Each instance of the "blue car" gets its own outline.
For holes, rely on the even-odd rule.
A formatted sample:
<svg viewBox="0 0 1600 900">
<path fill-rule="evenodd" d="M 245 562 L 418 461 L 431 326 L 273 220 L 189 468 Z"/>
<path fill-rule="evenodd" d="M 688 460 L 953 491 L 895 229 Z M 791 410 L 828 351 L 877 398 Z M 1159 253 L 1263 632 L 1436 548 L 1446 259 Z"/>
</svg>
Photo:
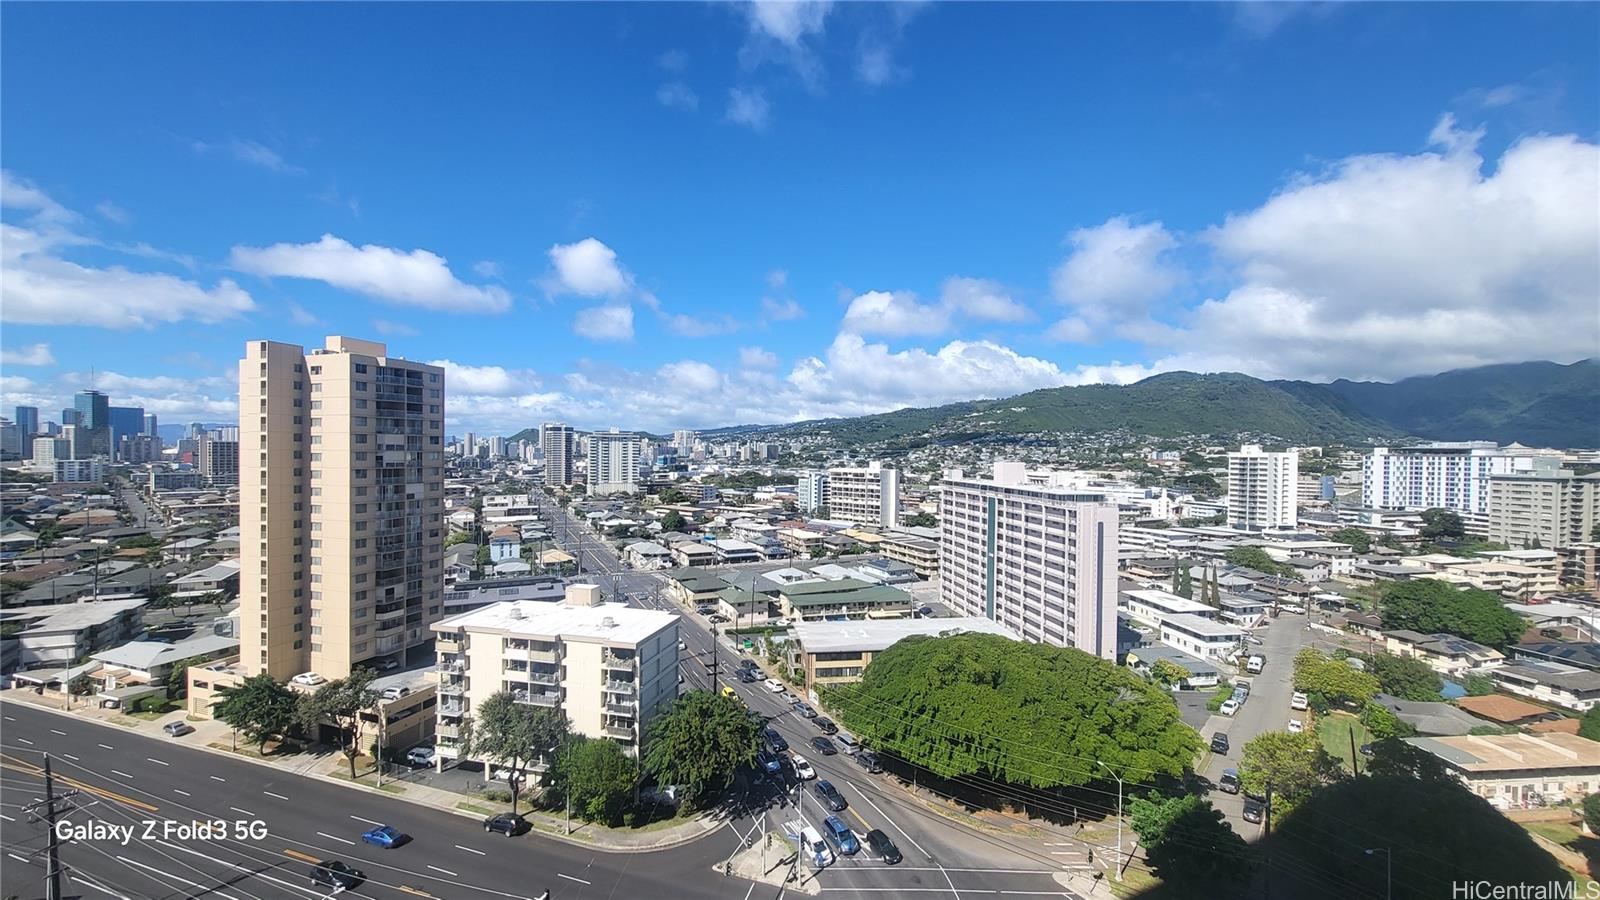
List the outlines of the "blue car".
<svg viewBox="0 0 1600 900">
<path fill-rule="evenodd" d="M 828 842 L 835 848 L 840 855 L 848 856 L 856 854 L 860 850 L 860 845 L 852 830 L 837 816 L 828 816 L 824 821 L 823 833 Z"/>
<path fill-rule="evenodd" d="M 361 833 L 363 841 L 386 849 L 396 847 L 408 841 L 408 836 L 391 826 L 382 825 Z"/>
</svg>

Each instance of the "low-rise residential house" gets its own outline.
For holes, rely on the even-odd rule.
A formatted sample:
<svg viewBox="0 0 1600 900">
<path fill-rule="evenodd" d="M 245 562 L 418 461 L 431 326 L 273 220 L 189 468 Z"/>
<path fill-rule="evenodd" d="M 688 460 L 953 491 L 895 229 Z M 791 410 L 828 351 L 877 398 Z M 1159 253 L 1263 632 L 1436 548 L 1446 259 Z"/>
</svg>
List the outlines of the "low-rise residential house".
<svg viewBox="0 0 1600 900">
<path fill-rule="evenodd" d="M 689 568 L 694 567 L 704 567 L 718 564 L 718 549 L 708 542 L 694 541 L 685 541 L 671 545 L 672 557 L 679 567 Z"/>
<path fill-rule="evenodd" d="M 1395 655 L 1421 660 L 1434 670 L 1447 675 L 1460 675 L 1470 670 L 1500 665 L 1505 655 L 1494 649 L 1470 640 L 1446 633 L 1423 634 L 1412 630 L 1400 629 L 1384 632 L 1386 651 Z"/>
<path fill-rule="evenodd" d="M 174 591 L 174 596 L 182 598 L 200 597 L 219 594 L 225 597 L 232 597 L 238 594 L 241 563 L 239 559 L 229 559 L 174 579 L 169 583 Z"/>
<path fill-rule="evenodd" d="M 237 654 L 239 641 L 234 638 L 202 632 L 192 637 L 172 643 L 143 640 L 137 640 L 90 654 L 91 660 L 100 663 L 100 667 L 92 676 L 105 692 L 132 685 L 166 685 L 175 666 L 181 664 L 194 665 Z"/>
<path fill-rule="evenodd" d="M 1381 693 L 1372 698 L 1374 702 L 1388 709 L 1420 735 L 1464 735 L 1483 724 L 1480 720 L 1450 704 L 1441 702 L 1412 701 Z"/>
<path fill-rule="evenodd" d="M 1455 699 L 1456 706 L 1478 719 L 1503 726 L 1528 727 L 1543 722 L 1564 718 L 1561 714 L 1543 706 L 1504 694 L 1491 694 L 1479 696 L 1466 696 Z"/>
<path fill-rule="evenodd" d="M 634 569 L 647 570 L 669 569 L 672 565 L 672 554 L 669 549 L 653 541 L 637 541 L 626 546 L 623 553 L 625 559 Z"/>
<path fill-rule="evenodd" d="M 443 565 L 444 579 L 447 583 L 460 579 L 471 578 L 476 568 L 476 559 L 479 547 L 476 543 L 459 542 L 444 549 L 444 561 Z"/>
<path fill-rule="evenodd" d="M 1016 634 L 990 619 L 982 617 L 868 620 L 843 622 L 811 621 L 797 623 L 793 629 L 807 688 L 858 682 L 875 655 L 882 652 L 903 639 L 915 636 L 936 637 L 968 633 L 995 634 L 1014 640 L 1021 640 Z"/>
<path fill-rule="evenodd" d="M 919 579 L 927 580 L 936 577 L 939 571 L 940 549 L 938 539 L 899 532 L 891 532 L 884 535 L 884 539 L 877 548 L 889 559 L 909 565 Z"/>
<path fill-rule="evenodd" d="M 908 615 L 913 605 L 911 594 L 886 585 L 871 584 L 852 577 L 835 581 L 795 583 L 783 586 L 778 591 L 778 605 L 782 615 L 796 621 L 878 618 L 890 618 Z"/>
<path fill-rule="evenodd" d="M 1578 712 L 1585 712 L 1600 701 L 1600 673 L 1560 663 L 1529 660 L 1489 668 L 1486 673 L 1500 689 L 1544 703 L 1555 705 Z"/>
<path fill-rule="evenodd" d="M 558 575 L 530 575 L 488 578 L 480 580 L 461 579 L 447 586 L 443 593 L 443 613 L 453 615 L 499 602 L 518 601 L 541 602 L 555 602 L 564 598 L 566 581 Z"/>
<path fill-rule="evenodd" d="M 1187 654 L 1209 660 L 1223 660 L 1233 655 L 1244 642 L 1245 631 L 1239 627 L 1218 622 L 1212 619 L 1190 614 L 1181 614 L 1164 617 L 1159 627 L 1159 638 L 1161 642 Z"/>
<path fill-rule="evenodd" d="M 491 563 L 497 564 L 503 562 L 521 560 L 521 534 L 519 529 L 512 525 L 502 525 L 491 532 L 488 542 Z"/>
<path fill-rule="evenodd" d="M 820 532 L 796 528 L 781 528 L 777 534 L 777 539 L 797 557 L 802 558 L 810 558 L 815 554 L 822 552 L 825 545 L 825 535 Z"/>
<path fill-rule="evenodd" d="M 717 602 L 719 592 L 729 585 L 722 578 L 695 567 L 675 569 L 668 573 L 666 591 L 669 597 L 683 606 L 695 606 Z"/>
<path fill-rule="evenodd" d="M 1600 643 L 1590 642 L 1555 641 L 1537 641 L 1518 644 L 1509 648 L 1513 660 L 1538 660 L 1561 663 L 1593 671 L 1600 671 Z"/>
<path fill-rule="evenodd" d="M 885 584 L 900 584 L 918 581 L 917 573 L 910 564 L 887 558 L 880 557 L 866 560 L 858 563 L 853 567 L 855 574 L 864 580 Z"/>
<path fill-rule="evenodd" d="M 64 668 L 94 652 L 132 640 L 141 632 L 146 598 L 15 607 L 0 610 L 0 625 L 14 633 L 17 652 L 14 664 L 21 670 Z"/>
<path fill-rule="evenodd" d="M 1151 677 L 1152 671 L 1158 660 L 1164 660 L 1180 667 L 1187 673 L 1185 678 L 1175 687 L 1186 690 L 1199 688 L 1214 687 L 1220 683 L 1221 673 L 1217 667 L 1206 661 L 1177 649 L 1159 644 L 1145 644 L 1128 649 L 1123 659 L 1131 670 L 1144 677 Z"/>
<path fill-rule="evenodd" d="M 1153 628 L 1159 628 L 1166 619 L 1182 615 L 1189 615 L 1201 618 L 1215 618 L 1217 610 L 1202 602 L 1185 598 L 1163 590 L 1150 589 L 1120 591 L 1119 609 L 1132 619 Z"/>
<path fill-rule="evenodd" d="M 1271 601 L 1262 599 L 1229 595 L 1225 595 L 1220 598 L 1221 608 L 1217 614 L 1218 621 L 1244 628 L 1254 628 L 1265 621 L 1271 607 Z"/>
<path fill-rule="evenodd" d="M 1561 800 L 1580 800 L 1600 787 L 1600 743 L 1570 734 L 1550 733 L 1537 735 L 1529 734 L 1406 738 L 1407 743 L 1438 758 L 1469 790 L 1500 808 L 1523 808 Z"/>
<path fill-rule="evenodd" d="M 1564 588 L 1593 592 L 1600 590 L 1600 542 L 1591 541 L 1557 549 L 1559 581 Z"/>
<path fill-rule="evenodd" d="M 1296 556 L 1286 560 L 1282 563 L 1295 569 L 1298 577 L 1303 581 L 1309 583 L 1319 583 L 1329 580 L 1332 574 L 1330 565 L 1325 561 L 1305 556 Z"/>
<path fill-rule="evenodd" d="M 727 565 L 762 561 L 763 557 L 761 548 L 757 545 L 747 541 L 732 539 L 722 539 L 708 542 L 715 551 L 717 563 Z"/>
</svg>

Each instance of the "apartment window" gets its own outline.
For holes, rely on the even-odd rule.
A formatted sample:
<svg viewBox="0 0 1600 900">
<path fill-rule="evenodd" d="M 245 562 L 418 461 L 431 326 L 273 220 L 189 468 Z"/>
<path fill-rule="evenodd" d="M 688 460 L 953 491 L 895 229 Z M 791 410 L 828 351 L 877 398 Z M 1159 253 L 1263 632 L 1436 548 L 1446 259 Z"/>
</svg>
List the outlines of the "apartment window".
<svg viewBox="0 0 1600 900">
<path fill-rule="evenodd" d="M 303 645 L 303 641 L 300 639 L 296 639 L 293 645 L 293 649 L 301 649 Z M 265 657 L 265 653 L 263 653 L 263 657 Z"/>
<path fill-rule="evenodd" d="M 302 451 L 297 449 L 292 452 L 292 458 L 297 460 L 302 458 Z"/>
<path fill-rule="evenodd" d="M 320 566 L 322 564 L 322 560 L 320 556 L 313 556 L 310 561 L 312 565 L 316 566 Z M 296 560 L 298 563 L 298 556 Z"/>
<path fill-rule="evenodd" d="M 365 625 L 355 626 L 352 633 L 356 636 L 365 635 L 369 629 L 369 626 Z"/>
<path fill-rule="evenodd" d="M 311 387 L 311 392 L 321 392 L 322 388 L 322 383 L 313 383 Z"/>
<path fill-rule="evenodd" d="M 320 636 L 322 633 L 322 627 L 319 625 L 312 625 L 310 632 L 312 636 Z M 296 628 L 298 631 L 299 627 L 297 624 Z"/>
<path fill-rule="evenodd" d="M 312 417 L 310 420 L 310 427 L 321 427 L 323 421 L 318 417 Z"/>
<path fill-rule="evenodd" d="M 368 529 L 367 528 L 368 523 L 364 521 L 359 521 L 355 523 L 355 530 L 359 531 Z"/>
<path fill-rule="evenodd" d="M 367 461 L 369 455 L 367 451 L 356 451 L 354 454 L 355 461 Z"/>
<path fill-rule="evenodd" d="M 302 486 L 298 484 L 293 486 L 293 494 L 299 494 L 303 493 Z"/>
<path fill-rule="evenodd" d="M 367 493 L 366 487 L 357 487 L 353 489 L 354 496 L 359 496 L 364 497 Z"/>
<path fill-rule="evenodd" d="M 313 435 L 310 440 L 310 443 L 314 445 L 320 445 L 321 441 L 320 435 Z M 300 436 L 297 433 L 296 440 L 300 440 Z"/>
<path fill-rule="evenodd" d="M 292 405 L 297 408 L 303 407 L 303 402 L 300 398 L 295 398 Z"/>
<path fill-rule="evenodd" d="M 355 601 L 360 602 L 366 600 L 368 595 L 366 591 L 358 591 L 354 597 Z"/>
<path fill-rule="evenodd" d="M 314 503 L 311 507 L 310 511 L 313 515 L 320 514 L 322 510 L 321 506 Z"/>
<path fill-rule="evenodd" d="M 368 443 L 368 435 L 364 434 L 354 434 L 354 443 L 361 444 Z"/>
<path fill-rule="evenodd" d="M 322 407 L 322 401 L 318 400 L 313 400 L 310 405 L 310 409 L 314 411 L 320 410 Z"/>
<path fill-rule="evenodd" d="M 439 389 L 428 389 L 428 395 L 430 399 L 442 399 L 442 391 Z"/>
<path fill-rule="evenodd" d="M 429 373 L 429 381 L 433 383 L 439 383 L 441 376 L 437 373 Z"/>
<path fill-rule="evenodd" d="M 359 514 L 367 512 L 367 504 L 362 503 L 360 504 L 355 504 L 353 508 L 353 512 Z M 361 491 L 365 489 L 357 489 Z"/>
<path fill-rule="evenodd" d="M 320 643 L 312 642 L 310 649 L 312 653 L 321 652 L 322 648 Z M 297 650 L 301 642 L 297 640 L 296 644 Z"/>
<path fill-rule="evenodd" d="M 321 365 L 314 365 L 310 367 L 310 374 L 321 374 Z"/>
<path fill-rule="evenodd" d="M 441 410 L 440 406 L 435 404 L 430 404 L 428 410 L 430 414 L 440 414 Z"/>
<path fill-rule="evenodd" d="M 352 652 L 359 654 L 367 650 L 368 642 L 362 642 L 352 647 Z"/>
<path fill-rule="evenodd" d="M 365 565 L 369 558 L 365 555 L 355 556 L 353 564 L 358 566 Z"/>
<path fill-rule="evenodd" d="M 353 478 L 363 478 L 367 477 L 367 469 L 353 469 Z"/>
<path fill-rule="evenodd" d="M 368 383 L 363 381 L 357 381 L 353 383 L 357 392 L 366 392 L 367 390 Z"/>
<path fill-rule="evenodd" d="M 302 632 L 303 628 L 302 623 L 295 623 L 292 630 L 296 633 Z"/>
<path fill-rule="evenodd" d="M 296 501 L 293 505 L 293 510 L 297 512 L 302 511 L 303 505 L 301 501 Z"/>
<path fill-rule="evenodd" d="M 368 402 L 364 399 L 356 399 L 354 402 L 354 409 L 366 409 L 368 406 Z"/>
<path fill-rule="evenodd" d="M 368 368 L 366 364 L 358 363 L 354 365 L 354 371 L 358 374 L 367 374 Z"/>
</svg>

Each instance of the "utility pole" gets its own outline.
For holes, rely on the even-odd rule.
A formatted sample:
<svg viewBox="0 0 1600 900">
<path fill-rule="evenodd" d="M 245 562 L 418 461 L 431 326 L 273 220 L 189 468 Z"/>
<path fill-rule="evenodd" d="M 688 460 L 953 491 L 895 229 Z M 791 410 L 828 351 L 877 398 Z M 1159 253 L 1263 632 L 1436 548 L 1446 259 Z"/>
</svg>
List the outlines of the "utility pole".
<svg viewBox="0 0 1600 900">
<path fill-rule="evenodd" d="M 1097 759 L 1096 762 L 1116 779 L 1118 785 L 1117 828 L 1117 852 L 1116 869 L 1114 873 L 1115 879 L 1120 883 L 1123 879 L 1123 844 L 1122 840 L 1123 824 L 1123 779 L 1107 765 Z"/>
<path fill-rule="evenodd" d="M 57 814 L 56 803 L 70 799 L 79 793 L 76 789 L 57 796 L 55 792 L 50 757 L 44 754 L 43 771 L 45 787 L 45 798 L 24 806 L 22 810 L 27 813 L 41 812 L 47 826 L 47 844 L 44 850 L 47 870 L 45 876 L 46 900 L 62 900 L 62 869 L 59 858 L 59 840 L 55 827 Z"/>
</svg>

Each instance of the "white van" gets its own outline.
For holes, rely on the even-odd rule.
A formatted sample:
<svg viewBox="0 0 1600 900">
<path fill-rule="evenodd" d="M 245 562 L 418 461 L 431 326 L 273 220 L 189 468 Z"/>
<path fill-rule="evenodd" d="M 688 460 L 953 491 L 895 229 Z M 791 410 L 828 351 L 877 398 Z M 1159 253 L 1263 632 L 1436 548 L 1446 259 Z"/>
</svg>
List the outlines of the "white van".
<svg viewBox="0 0 1600 900">
<path fill-rule="evenodd" d="M 841 730 L 834 736 L 834 740 L 837 741 L 847 755 L 853 755 L 859 752 L 862 748 L 860 742 L 851 733 Z"/>
<path fill-rule="evenodd" d="M 1292 694 L 1291 701 L 1291 710 L 1302 711 L 1308 709 L 1308 697 L 1305 693 L 1296 691 Z"/>
<path fill-rule="evenodd" d="M 1220 704 L 1219 713 L 1225 716 L 1233 716 L 1240 706 L 1236 700 L 1230 699 Z"/>
<path fill-rule="evenodd" d="M 1258 654 L 1252 654 L 1247 661 L 1247 671 L 1251 674 L 1260 674 L 1264 668 L 1265 662 L 1265 656 Z"/>
<path fill-rule="evenodd" d="M 801 831 L 800 841 L 802 845 L 801 849 L 810 861 L 813 868 L 820 869 L 832 864 L 835 860 L 833 852 L 821 835 L 812 826 L 807 826 Z"/>
</svg>

